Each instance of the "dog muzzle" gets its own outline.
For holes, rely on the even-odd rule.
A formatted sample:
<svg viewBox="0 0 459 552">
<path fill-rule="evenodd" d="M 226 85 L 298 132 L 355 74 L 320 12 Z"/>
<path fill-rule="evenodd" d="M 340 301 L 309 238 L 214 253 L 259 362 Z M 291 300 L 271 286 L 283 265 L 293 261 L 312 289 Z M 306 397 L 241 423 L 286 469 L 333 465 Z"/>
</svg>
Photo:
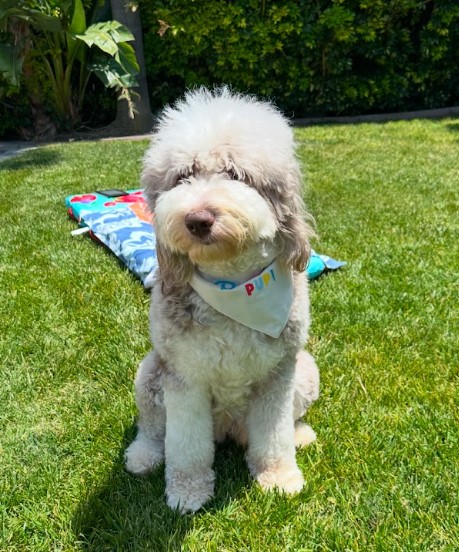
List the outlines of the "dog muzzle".
<svg viewBox="0 0 459 552">
<path fill-rule="evenodd" d="M 293 302 L 293 279 L 291 270 L 283 267 L 275 260 L 259 274 L 242 283 L 238 284 L 229 280 L 208 281 L 195 271 L 190 283 L 191 287 L 214 309 L 228 317 L 250 328 L 275 338 L 279 337 L 287 323 Z"/>
</svg>

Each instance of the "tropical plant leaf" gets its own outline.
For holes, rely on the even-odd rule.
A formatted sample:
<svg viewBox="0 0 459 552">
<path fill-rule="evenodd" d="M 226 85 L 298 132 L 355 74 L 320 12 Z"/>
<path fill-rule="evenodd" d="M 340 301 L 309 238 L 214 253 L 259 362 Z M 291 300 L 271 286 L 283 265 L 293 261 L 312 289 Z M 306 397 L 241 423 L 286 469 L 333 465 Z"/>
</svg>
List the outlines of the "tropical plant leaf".
<svg viewBox="0 0 459 552">
<path fill-rule="evenodd" d="M 134 49 L 131 45 L 123 42 L 118 44 L 118 51 L 116 55 L 115 54 L 115 59 L 121 66 L 126 72 L 134 76 L 138 74 L 140 70 L 139 65 L 137 61 Z"/>
<path fill-rule="evenodd" d="M 22 73 L 22 69 L 23 59 L 18 56 L 18 53 L 15 47 L 7 44 L 0 44 L 0 71 L 8 82 L 15 86 L 19 85 L 20 77 Z"/>
<path fill-rule="evenodd" d="M 88 27 L 83 34 L 77 34 L 76 37 L 85 42 L 90 48 L 94 45 L 111 56 L 115 56 L 118 50 L 118 43 L 128 40 L 134 40 L 132 33 L 126 27 L 115 21 L 108 21 L 110 22 L 96 23 Z"/>
<path fill-rule="evenodd" d="M 88 67 L 102 82 L 106 87 L 111 88 L 119 89 L 136 87 L 138 83 L 136 77 L 126 71 L 114 58 L 102 55 L 98 55 L 95 59 Z"/>
<path fill-rule="evenodd" d="M 77 34 L 81 34 L 85 32 L 87 28 L 86 22 L 86 18 L 83 4 L 81 0 L 74 0 L 74 10 L 70 26 L 68 27 L 69 32 Z"/>
<path fill-rule="evenodd" d="M 62 32 L 62 24 L 59 17 L 50 15 L 37 10 L 26 8 L 22 9 L 16 9 L 10 10 L 9 17 L 13 16 L 28 23 L 37 30 L 43 32 Z"/>
<path fill-rule="evenodd" d="M 132 33 L 129 28 L 122 24 L 117 21 L 109 21 L 101 24 L 106 25 L 108 31 L 111 35 L 114 41 L 117 43 L 134 41 L 135 39 Z"/>
<path fill-rule="evenodd" d="M 85 32 L 87 28 L 84 7 L 81 0 L 74 0 L 74 9 L 71 23 L 66 33 L 66 37 L 68 52 L 68 59 L 72 60 L 76 58 L 82 60 L 83 56 L 82 53 L 83 49 L 81 47 L 83 43 L 74 36 Z"/>
<path fill-rule="evenodd" d="M 9 18 L 13 15 L 18 15 L 16 14 L 21 13 L 25 10 L 17 5 L 21 3 L 16 0 L 2 0 L 0 4 L 0 32 L 6 32 L 7 30 Z"/>
</svg>

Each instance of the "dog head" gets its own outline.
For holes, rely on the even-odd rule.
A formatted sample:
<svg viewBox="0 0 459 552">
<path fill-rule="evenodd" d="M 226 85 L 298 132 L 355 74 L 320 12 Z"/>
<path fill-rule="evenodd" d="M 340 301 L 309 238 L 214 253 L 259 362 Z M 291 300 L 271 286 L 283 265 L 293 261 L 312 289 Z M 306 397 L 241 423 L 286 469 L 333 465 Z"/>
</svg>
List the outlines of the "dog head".
<svg viewBox="0 0 459 552">
<path fill-rule="evenodd" d="M 280 261 L 298 271 L 304 270 L 310 253 L 309 238 L 313 232 L 304 220 L 305 213 L 301 196 L 301 178 L 298 163 L 295 156 L 292 131 L 284 117 L 270 104 L 230 92 L 227 87 L 213 92 L 203 89 L 188 93 L 183 101 L 165 109 L 150 147 L 145 156 L 142 182 L 154 216 L 159 264 L 162 277 L 173 288 L 186 284 L 196 266 L 235 261 L 258 246 L 269 244 Z"/>
</svg>

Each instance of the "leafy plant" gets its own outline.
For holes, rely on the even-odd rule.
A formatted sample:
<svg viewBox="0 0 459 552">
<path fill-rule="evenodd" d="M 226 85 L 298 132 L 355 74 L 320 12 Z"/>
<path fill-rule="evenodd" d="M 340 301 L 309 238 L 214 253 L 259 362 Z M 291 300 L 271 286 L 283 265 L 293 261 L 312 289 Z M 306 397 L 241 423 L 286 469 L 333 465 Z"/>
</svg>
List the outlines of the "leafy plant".
<svg viewBox="0 0 459 552">
<path fill-rule="evenodd" d="M 16 85 L 24 81 L 30 91 L 31 85 L 50 86 L 52 108 L 61 124 L 73 126 L 78 122 L 86 89 L 90 75 L 95 74 L 107 88 L 115 88 L 129 103 L 131 96 L 130 89 L 137 85 L 136 76 L 139 70 L 133 47 L 128 43 L 134 39 L 129 29 L 114 20 L 87 25 L 85 12 L 82 0 L 70 0 L 54 3 L 50 0 L 35 2 L 31 0 L 4 0 L 0 8 L 0 31 L 5 39 L 0 45 L 0 71 L 9 82 Z M 42 67 L 42 74 L 36 72 L 37 65 Z"/>
<path fill-rule="evenodd" d="M 297 116 L 374 112 L 416 109 L 453 105 L 459 101 L 459 60 L 457 56 L 459 41 L 459 8 L 457 0 L 389 0 L 221 0 L 215 3 L 204 0 L 164 0 L 156 3 L 140 0 L 143 19 L 147 70 L 152 92 L 152 102 L 155 108 L 180 96 L 185 88 L 194 85 L 227 83 L 239 90 L 271 98 L 288 113 Z"/>
</svg>

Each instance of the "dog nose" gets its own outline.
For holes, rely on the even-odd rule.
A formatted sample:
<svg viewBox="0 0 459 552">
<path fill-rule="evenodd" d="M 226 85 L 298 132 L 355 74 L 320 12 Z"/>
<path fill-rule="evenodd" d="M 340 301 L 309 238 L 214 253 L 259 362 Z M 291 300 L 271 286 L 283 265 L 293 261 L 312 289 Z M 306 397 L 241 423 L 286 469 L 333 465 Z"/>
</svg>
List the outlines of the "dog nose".
<svg viewBox="0 0 459 552">
<path fill-rule="evenodd" d="M 201 211 L 194 212 L 188 213 L 185 217 L 185 224 L 190 233 L 196 237 L 203 238 L 209 235 L 215 220 L 215 215 L 206 209 Z"/>
</svg>

